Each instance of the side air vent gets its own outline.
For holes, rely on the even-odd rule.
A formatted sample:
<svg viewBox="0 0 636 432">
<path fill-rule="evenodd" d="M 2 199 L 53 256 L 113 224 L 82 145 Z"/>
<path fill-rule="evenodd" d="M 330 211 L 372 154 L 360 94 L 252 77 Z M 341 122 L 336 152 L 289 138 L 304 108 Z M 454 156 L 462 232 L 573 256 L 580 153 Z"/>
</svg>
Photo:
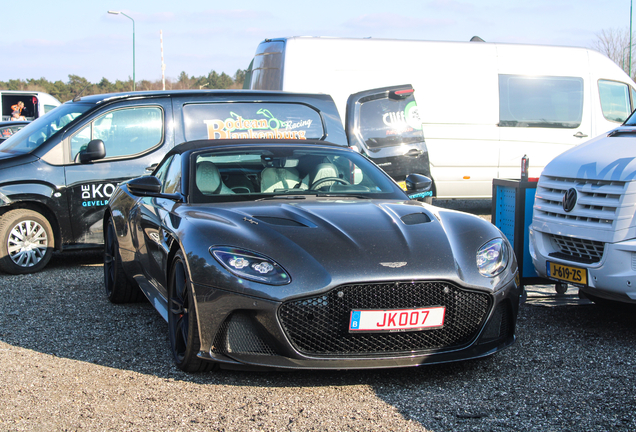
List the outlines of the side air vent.
<svg viewBox="0 0 636 432">
<path fill-rule="evenodd" d="M 414 225 L 418 224 L 427 223 L 431 221 L 430 217 L 427 214 L 423 213 L 414 213 L 403 216 L 401 219 L 406 225 Z"/>
</svg>

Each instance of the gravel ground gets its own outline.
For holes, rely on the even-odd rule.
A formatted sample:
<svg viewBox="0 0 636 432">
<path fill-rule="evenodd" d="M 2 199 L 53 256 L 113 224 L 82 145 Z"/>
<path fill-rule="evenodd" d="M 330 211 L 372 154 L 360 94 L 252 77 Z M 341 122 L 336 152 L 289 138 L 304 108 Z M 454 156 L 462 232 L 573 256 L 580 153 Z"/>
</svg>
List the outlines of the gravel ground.
<svg viewBox="0 0 636 432">
<path fill-rule="evenodd" d="M 636 430 L 635 368 L 636 320 L 634 309 L 608 310 L 585 304 L 551 307 L 523 304 L 519 316 L 516 345 L 485 359 L 417 368 L 369 371 L 341 371 L 263 372 L 223 371 L 188 376 L 174 367 L 168 351 L 167 325 L 148 303 L 121 306 L 110 304 L 103 295 L 101 256 L 95 253 L 56 255 L 45 271 L 34 275 L 14 276 L 0 274 L 0 431 L 121 431 L 295 430 L 488 431 L 534 430 L 551 431 L 583 431 Z"/>
</svg>

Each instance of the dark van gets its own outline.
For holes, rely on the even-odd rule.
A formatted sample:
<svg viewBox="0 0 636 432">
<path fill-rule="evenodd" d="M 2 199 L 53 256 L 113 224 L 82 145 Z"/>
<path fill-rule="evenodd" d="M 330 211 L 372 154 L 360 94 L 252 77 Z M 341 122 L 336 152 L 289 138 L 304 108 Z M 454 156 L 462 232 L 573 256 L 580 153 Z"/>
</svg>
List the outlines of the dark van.
<svg viewBox="0 0 636 432">
<path fill-rule="evenodd" d="M 148 173 L 172 147 L 182 142 L 203 139 L 249 138 L 262 139 L 312 139 L 328 141 L 348 147 L 347 136 L 332 97 L 328 95 L 236 90 L 188 90 L 144 92 L 87 96 L 69 101 L 34 121 L 0 145 L 0 270 L 13 274 L 36 272 L 46 266 L 54 250 L 75 250 L 101 247 L 103 243 L 102 217 L 110 196 L 120 182 Z"/>
</svg>

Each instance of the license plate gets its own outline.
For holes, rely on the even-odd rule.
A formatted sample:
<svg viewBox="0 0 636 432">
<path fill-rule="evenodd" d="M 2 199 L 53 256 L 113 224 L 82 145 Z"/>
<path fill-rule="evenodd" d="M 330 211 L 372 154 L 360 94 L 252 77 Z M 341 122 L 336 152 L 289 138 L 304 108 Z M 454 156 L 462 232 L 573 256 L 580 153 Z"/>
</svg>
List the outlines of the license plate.
<svg viewBox="0 0 636 432">
<path fill-rule="evenodd" d="M 562 281 L 564 281 L 580 285 L 588 285 L 587 274 L 587 269 L 572 266 L 559 264 L 547 261 L 547 273 L 548 277 Z"/>
<path fill-rule="evenodd" d="M 407 191 L 406 182 L 407 181 L 401 181 L 397 182 L 399 186 L 400 186 L 402 190 Z"/>
<path fill-rule="evenodd" d="M 435 306 L 426 308 L 408 309 L 380 310 L 352 310 L 350 319 L 349 332 L 394 332 L 413 331 L 443 327 L 445 314 L 445 307 L 441 306 Z"/>
</svg>

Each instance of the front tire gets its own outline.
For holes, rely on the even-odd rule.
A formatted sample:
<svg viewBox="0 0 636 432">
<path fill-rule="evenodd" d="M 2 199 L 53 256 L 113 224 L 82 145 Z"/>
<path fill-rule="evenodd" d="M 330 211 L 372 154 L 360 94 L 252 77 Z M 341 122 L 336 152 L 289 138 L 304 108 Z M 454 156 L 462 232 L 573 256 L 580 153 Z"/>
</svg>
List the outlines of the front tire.
<svg viewBox="0 0 636 432">
<path fill-rule="evenodd" d="M 112 218 L 109 218 L 106 228 L 104 250 L 104 284 L 107 297 L 113 303 L 117 304 L 135 302 L 141 301 L 144 296 L 140 289 L 130 281 L 124 271 L 118 243 L 117 236 Z"/>
<path fill-rule="evenodd" d="M 214 363 L 203 360 L 197 357 L 200 347 L 200 343 L 195 305 L 192 290 L 192 285 L 188 277 L 184 256 L 182 252 L 178 251 L 173 260 L 169 276 L 168 293 L 168 327 L 171 350 L 177 367 L 186 372 L 203 372 L 211 370 L 215 367 Z"/>
<path fill-rule="evenodd" d="M 46 217 L 35 211 L 24 209 L 16 209 L 8 212 L 0 218 L 0 270 L 10 274 L 25 274 L 41 271 L 50 261 L 54 247 L 54 235 L 50 224 Z"/>
</svg>

